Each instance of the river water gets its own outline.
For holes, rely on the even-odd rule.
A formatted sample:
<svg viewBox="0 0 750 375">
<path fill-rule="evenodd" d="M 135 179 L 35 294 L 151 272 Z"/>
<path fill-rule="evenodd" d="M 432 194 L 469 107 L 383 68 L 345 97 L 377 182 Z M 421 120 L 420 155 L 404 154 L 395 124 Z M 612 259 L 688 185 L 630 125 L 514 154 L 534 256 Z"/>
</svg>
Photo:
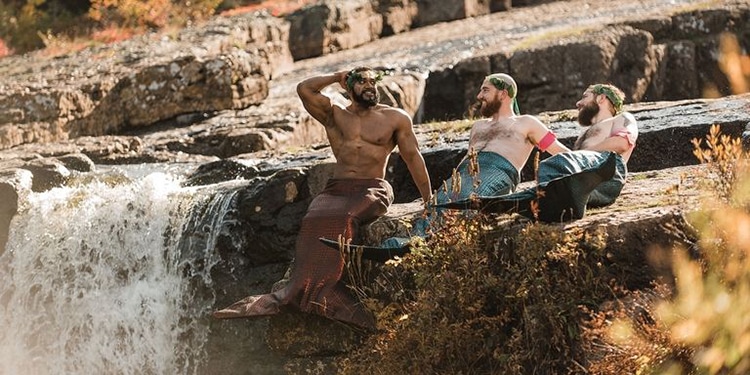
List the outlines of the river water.
<svg viewBox="0 0 750 375">
<path fill-rule="evenodd" d="M 233 194 L 215 194 L 215 189 L 181 187 L 179 178 L 164 172 L 143 173 L 135 177 L 112 170 L 42 193 L 32 193 L 12 222 L 6 250 L 0 257 L 0 374 L 198 374 L 205 357 L 208 330 L 206 322 L 213 304 L 212 296 L 194 292 L 195 279 L 206 285 L 211 283 L 209 270 L 218 260 L 212 251 L 214 226 L 218 226 Z"/>
</svg>

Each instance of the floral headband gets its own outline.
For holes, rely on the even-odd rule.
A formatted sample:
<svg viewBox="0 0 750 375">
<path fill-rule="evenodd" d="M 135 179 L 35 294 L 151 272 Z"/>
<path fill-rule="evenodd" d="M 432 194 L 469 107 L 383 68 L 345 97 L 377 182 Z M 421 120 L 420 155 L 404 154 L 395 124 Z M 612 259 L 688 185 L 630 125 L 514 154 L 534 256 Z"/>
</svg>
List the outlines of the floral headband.
<svg viewBox="0 0 750 375">
<path fill-rule="evenodd" d="M 496 77 L 489 77 L 489 82 L 493 84 L 498 90 L 507 90 L 508 94 L 512 99 L 513 110 L 516 115 L 520 115 L 520 110 L 517 102 L 515 89 L 512 84 L 508 83 L 501 79 Z"/>
<path fill-rule="evenodd" d="M 355 83 L 355 82 L 359 82 L 364 78 L 360 72 L 367 70 L 356 71 L 352 70 L 347 74 L 346 83 L 347 87 L 352 91 Z M 374 71 L 376 74 L 375 81 L 378 82 L 382 81 L 384 75 L 385 75 L 383 71 Z"/>
<path fill-rule="evenodd" d="M 592 86 L 592 92 L 595 94 L 601 94 L 606 96 L 613 105 L 616 113 L 618 113 L 622 111 L 623 102 L 623 98 L 618 95 L 613 89 L 608 86 L 600 84 Z"/>
</svg>

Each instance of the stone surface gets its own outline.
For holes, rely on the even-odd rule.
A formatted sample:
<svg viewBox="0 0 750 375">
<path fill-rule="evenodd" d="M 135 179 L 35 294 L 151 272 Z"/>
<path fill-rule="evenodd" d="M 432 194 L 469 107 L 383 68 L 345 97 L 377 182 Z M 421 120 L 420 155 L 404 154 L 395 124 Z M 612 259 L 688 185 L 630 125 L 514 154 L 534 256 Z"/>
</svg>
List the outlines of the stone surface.
<svg viewBox="0 0 750 375">
<path fill-rule="evenodd" d="M 581 130 L 571 109 L 583 89 L 590 81 L 611 79 L 624 87 L 632 103 L 625 107 L 637 117 L 642 134 L 630 163 L 632 180 L 612 207 L 589 211 L 585 219 L 562 225 L 569 230 L 606 231 L 612 263 L 643 272 L 620 275 L 637 288 L 661 273 L 647 264 L 644 249 L 676 243 L 689 244 L 683 215 L 701 204 L 695 180 L 702 171 L 692 154 L 691 138 L 703 138 L 712 124 L 719 124 L 725 134 L 740 135 L 750 123 L 750 98 L 748 94 L 713 100 L 697 99 L 710 84 L 723 94 L 728 86 L 716 60 L 719 33 L 727 30 L 737 35 L 746 50 L 750 14 L 747 1 L 725 0 L 708 3 L 690 0 L 586 1 L 515 1 L 512 10 L 418 27 L 418 4 L 437 3 L 393 0 L 365 12 L 363 3 L 326 2 L 326 10 L 342 10 L 343 19 L 331 14 L 325 52 L 317 57 L 294 61 L 288 41 L 293 39 L 290 22 L 261 15 L 222 19 L 172 35 L 149 35 L 117 45 L 93 47 L 75 54 L 53 58 L 32 55 L 0 60 L 0 215 L 0 245 L 12 217 L 31 191 L 85 181 L 85 172 L 101 165 L 161 162 L 195 165 L 185 185 L 210 185 L 217 197 L 230 196 L 228 212 L 220 226 L 216 251 L 222 260 L 211 269 L 213 284 L 201 288 L 220 308 L 247 295 L 268 292 L 289 268 L 300 218 L 332 172 L 332 158 L 322 127 L 307 115 L 295 93 L 296 83 L 311 75 L 369 65 L 389 71 L 380 93 L 386 102 L 404 108 L 413 117 L 434 187 L 439 185 L 466 152 L 467 122 L 425 124 L 432 119 L 458 119 L 468 116 L 482 77 L 494 71 L 512 72 L 519 81 L 522 112 L 538 114 L 570 146 Z M 336 323 L 294 313 L 269 319 L 211 322 L 206 366 L 211 372 L 269 374 L 304 371 L 334 372 L 334 357 L 352 348 L 359 338 Z M 388 236 L 405 234 L 406 223 L 421 213 L 418 194 L 396 152 L 386 170 L 398 196 L 388 215 L 366 228 L 364 241 L 373 245 Z M 322 332 L 335 330 L 340 341 L 329 343 L 299 332 Z M 60 172 L 43 178 L 31 172 L 37 166 Z M 206 241 L 207 233 L 197 226 L 189 240 Z M 325 91 L 335 100 L 346 100 L 334 84 Z M 498 9 L 498 1 L 471 3 Z M 528 164 L 522 175 L 527 182 L 533 174 Z M 372 30 L 380 21 L 384 31 Z"/>
</svg>

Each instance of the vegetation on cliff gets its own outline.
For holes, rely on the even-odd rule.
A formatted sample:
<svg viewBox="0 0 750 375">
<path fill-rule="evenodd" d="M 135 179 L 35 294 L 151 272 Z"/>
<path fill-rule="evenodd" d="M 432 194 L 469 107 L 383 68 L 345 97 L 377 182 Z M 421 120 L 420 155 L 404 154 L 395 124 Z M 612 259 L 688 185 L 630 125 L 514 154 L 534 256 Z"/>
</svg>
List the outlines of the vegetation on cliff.
<svg viewBox="0 0 750 375">
<path fill-rule="evenodd" d="M 270 0 L 194 0 L 188 1 L 166 0 L 11 0 L 0 2 L 0 57 L 14 53 L 22 53 L 45 48 L 50 55 L 64 53 L 84 48 L 92 44 L 113 42 L 123 40 L 146 31 L 184 27 L 193 23 L 204 21 L 215 14 L 232 14 L 261 9 L 265 9 L 275 15 L 280 15 L 294 10 L 310 2 L 309 0 L 276 1 Z"/>
<path fill-rule="evenodd" d="M 613 262 L 607 248 L 607 233 L 591 228 L 564 229 L 560 226 L 533 223 L 504 215 L 448 215 L 447 230 L 438 231 L 426 242 L 420 242 L 411 255 L 389 263 L 366 283 L 361 272 L 354 282 L 358 291 L 378 315 L 379 331 L 340 363 L 344 373 L 449 373 L 460 374 L 523 373 L 596 373 L 743 374 L 750 370 L 750 325 L 746 318 L 750 312 L 750 260 L 747 234 L 750 227 L 750 185 L 747 156 L 738 140 L 720 135 L 716 126 L 704 140 L 694 142 L 696 156 L 706 165 L 706 206 L 686 217 L 693 230 L 685 234 L 692 248 L 663 249 L 671 268 L 662 278 L 643 277 L 647 270 Z"/>
</svg>

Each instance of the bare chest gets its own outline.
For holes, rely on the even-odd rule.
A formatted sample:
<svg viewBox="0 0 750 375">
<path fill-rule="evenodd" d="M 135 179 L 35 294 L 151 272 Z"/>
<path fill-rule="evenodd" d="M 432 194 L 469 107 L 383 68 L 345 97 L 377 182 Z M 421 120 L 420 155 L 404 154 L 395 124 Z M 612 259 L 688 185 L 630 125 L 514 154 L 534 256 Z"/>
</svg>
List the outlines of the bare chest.
<svg viewBox="0 0 750 375">
<path fill-rule="evenodd" d="M 489 144 L 495 142 L 499 142 L 501 143 L 514 140 L 518 137 L 518 133 L 514 128 L 510 122 L 492 122 L 476 126 L 472 140 L 475 149 L 480 149 Z"/>
<path fill-rule="evenodd" d="M 370 114 L 366 116 L 358 116 L 344 112 L 335 117 L 335 131 L 329 133 L 329 137 L 343 143 L 363 143 L 377 145 L 387 145 L 393 142 L 393 138 L 394 132 L 392 124 L 388 123 L 387 117 L 377 113 Z"/>
<path fill-rule="evenodd" d="M 595 144 L 599 142 L 608 137 L 609 133 L 610 127 L 604 126 L 592 125 L 578 138 L 574 147 L 576 149 L 584 149 L 588 145 Z"/>
</svg>

